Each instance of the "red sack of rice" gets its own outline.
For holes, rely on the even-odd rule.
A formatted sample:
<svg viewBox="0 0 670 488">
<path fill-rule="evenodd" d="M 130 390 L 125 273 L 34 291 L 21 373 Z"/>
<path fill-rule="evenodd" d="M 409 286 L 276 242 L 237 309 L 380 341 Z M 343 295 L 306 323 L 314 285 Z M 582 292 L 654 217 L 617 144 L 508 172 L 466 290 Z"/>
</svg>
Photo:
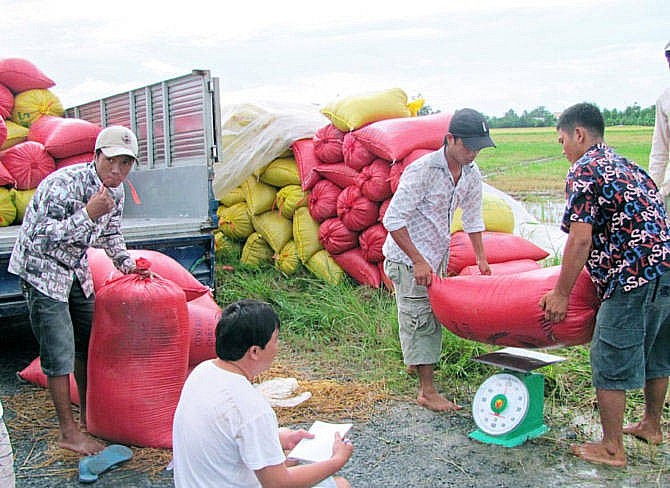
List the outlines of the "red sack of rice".
<svg viewBox="0 0 670 488">
<path fill-rule="evenodd" d="M 512 234 L 500 232 L 484 231 L 482 237 L 486 257 L 489 264 L 521 259 L 530 259 L 534 261 L 538 261 L 547 257 L 549 253 L 525 238 Z M 452 234 L 451 238 L 449 260 L 447 270 L 448 275 L 457 275 L 466 266 L 477 264 L 473 248 L 467 233 L 460 231 Z"/>
<path fill-rule="evenodd" d="M 0 148 L 4 144 L 7 138 L 8 130 L 3 117 L 1 115 L 0 118 Z"/>
<path fill-rule="evenodd" d="M 65 158 L 55 160 L 56 168 L 58 169 L 75 164 L 83 163 L 87 163 L 93 161 L 95 157 L 95 152 L 86 152 L 84 153 L 78 154 Z"/>
<path fill-rule="evenodd" d="M 302 139 L 293 142 L 291 146 L 299 173 L 302 190 L 305 191 L 311 190 L 320 178 L 319 174 L 315 170 L 316 166 L 321 162 L 314 151 L 314 143 L 312 139 Z"/>
<path fill-rule="evenodd" d="M 324 248 L 332 255 L 339 254 L 348 250 L 352 249 L 358 245 L 358 233 L 349 229 L 341 222 L 339 218 L 331 218 L 324 221 L 319 227 L 319 239 Z"/>
<path fill-rule="evenodd" d="M 13 110 L 14 102 L 14 98 L 12 92 L 4 85 L 0 83 L 0 117 L 5 119 L 10 118 Z"/>
<path fill-rule="evenodd" d="M 216 341 L 215 330 L 222 313 L 221 309 L 210 294 L 205 294 L 200 297 L 194 299 L 187 302 L 190 332 L 189 333 L 189 367 L 193 367 L 203 361 L 217 357 L 215 347 Z"/>
<path fill-rule="evenodd" d="M 364 230 L 358 237 L 358 243 L 364 258 L 370 262 L 375 263 L 383 260 L 382 248 L 388 232 L 380 222 Z"/>
<path fill-rule="evenodd" d="M 309 195 L 308 206 L 310 214 L 315 221 L 322 222 L 328 218 L 337 216 L 337 200 L 342 190 L 334 183 L 328 180 L 324 179 L 317 182 L 312 189 Z"/>
<path fill-rule="evenodd" d="M 391 187 L 392 193 L 395 193 L 399 184 L 399 180 L 405 168 L 414 161 L 424 155 L 434 151 L 427 149 L 416 149 L 401 160 L 393 163 L 390 168 L 389 175 L 389 182 Z"/>
<path fill-rule="evenodd" d="M 344 163 L 349 166 L 357 170 L 360 170 L 371 163 L 376 157 L 372 152 L 371 152 L 356 139 L 352 132 L 349 132 L 345 134 L 343 141 L 342 148 Z"/>
<path fill-rule="evenodd" d="M 381 203 L 381 204 L 379 208 L 379 213 L 378 222 L 382 223 L 384 215 L 387 209 L 390 204 L 391 199 L 390 198 Z"/>
<path fill-rule="evenodd" d="M 332 256 L 333 260 L 348 274 L 353 278 L 361 285 L 366 285 L 375 288 L 379 288 L 381 284 L 381 278 L 379 270 L 376 264 L 368 262 L 363 256 L 360 248 L 354 248 L 343 253 Z"/>
<path fill-rule="evenodd" d="M 355 183 L 360 189 L 362 194 L 369 199 L 375 202 L 381 202 L 392 196 L 391 187 L 389 181 L 389 177 L 390 167 L 387 161 L 380 159 L 375 159 L 371 164 L 362 169 L 356 179 Z"/>
<path fill-rule="evenodd" d="M 345 165 L 344 163 L 337 163 L 333 164 L 321 164 L 317 165 L 316 170 L 321 177 L 330 180 L 342 189 L 355 184 L 359 172 L 353 168 Z"/>
<path fill-rule="evenodd" d="M 55 85 L 55 82 L 47 76 L 31 62 L 22 58 L 5 58 L 0 60 L 0 82 L 8 88 L 15 94 L 32 89 L 47 89 Z"/>
<path fill-rule="evenodd" d="M 76 155 L 93 152 L 98 134 L 101 130 L 100 126 L 82 119 L 74 118 L 50 117 L 43 122 L 41 117 L 31 125 L 28 135 L 28 140 L 41 142 L 52 157 L 56 159 L 65 158 Z"/>
<path fill-rule="evenodd" d="M 341 192 L 337 200 L 337 215 L 350 230 L 356 231 L 360 231 L 376 223 L 379 215 L 378 209 L 379 204 L 365 197 L 357 186 L 353 185 L 346 188 Z"/>
<path fill-rule="evenodd" d="M 16 188 L 20 190 L 34 189 L 45 177 L 56 169 L 54 160 L 48 153 L 42 144 L 32 141 L 25 141 L 0 152 L 0 160 L 16 181 Z"/>
<path fill-rule="evenodd" d="M 337 163 L 343 161 L 342 145 L 345 133 L 341 131 L 331 123 L 318 129 L 313 137 L 315 155 L 324 163 Z"/>
<path fill-rule="evenodd" d="M 513 260 L 490 264 L 490 268 L 493 274 L 497 275 L 500 274 L 510 274 L 533 270 L 534 269 L 538 269 L 542 267 L 541 263 L 530 259 L 516 259 L 518 260 Z M 463 268 L 459 274 L 460 276 L 469 275 L 481 275 L 478 265 L 470 265 Z"/>
<path fill-rule="evenodd" d="M 378 121 L 361 128 L 354 132 L 354 136 L 370 151 L 380 158 L 390 161 L 394 161 L 404 158 L 413 150 L 419 148 L 435 150 L 442 146 L 444 138 L 449 129 L 449 125 L 452 115 L 451 113 L 439 113 L 425 116 L 396 118 Z"/>
<path fill-rule="evenodd" d="M 22 380 L 43 388 L 48 388 L 48 381 L 47 377 L 43 372 L 41 368 L 41 361 L 39 355 L 27 366 L 22 370 L 17 373 L 18 377 Z M 80 401 L 78 387 L 73 373 L 69 373 L 69 377 L 70 399 L 71 403 L 79 405 Z"/>
<path fill-rule="evenodd" d="M 16 187 L 16 181 L 14 178 L 0 161 L 0 186 L 5 187 Z"/>
</svg>

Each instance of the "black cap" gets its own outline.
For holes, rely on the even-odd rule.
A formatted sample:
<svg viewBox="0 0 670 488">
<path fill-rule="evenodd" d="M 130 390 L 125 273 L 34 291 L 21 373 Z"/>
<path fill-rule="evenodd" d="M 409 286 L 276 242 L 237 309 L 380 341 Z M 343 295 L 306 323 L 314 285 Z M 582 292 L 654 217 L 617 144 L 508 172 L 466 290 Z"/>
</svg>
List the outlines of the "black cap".
<svg viewBox="0 0 670 488">
<path fill-rule="evenodd" d="M 472 151 L 478 151 L 486 147 L 496 147 L 489 134 L 489 128 L 485 117 L 480 113 L 475 110 L 468 108 L 464 108 L 455 112 L 450 121 L 449 132 L 454 136 L 462 139 L 465 146 Z"/>
</svg>

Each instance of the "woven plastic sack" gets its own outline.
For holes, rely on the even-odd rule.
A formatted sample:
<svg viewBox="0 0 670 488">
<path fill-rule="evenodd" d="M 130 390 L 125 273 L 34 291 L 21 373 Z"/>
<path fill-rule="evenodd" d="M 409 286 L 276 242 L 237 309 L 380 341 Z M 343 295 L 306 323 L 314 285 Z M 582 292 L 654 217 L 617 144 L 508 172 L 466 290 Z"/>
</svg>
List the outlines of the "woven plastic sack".
<svg viewBox="0 0 670 488">
<path fill-rule="evenodd" d="M 339 195 L 337 201 L 337 215 L 346 227 L 354 231 L 360 231 L 374 224 L 378 221 L 378 213 L 379 203 L 373 201 L 363 195 L 360 189 L 356 185 L 345 188 Z"/>
<path fill-rule="evenodd" d="M 2 163 L 0 160 L 0 186 L 5 187 L 16 187 L 16 181 L 15 179 Z"/>
<path fill-rule="evenodd" d="M 11 120 L 4 120 L 7 130 L 7 135 L 4 143 L 0 146 L 0 150 L 4 150 L 16 145 L 27 140 L 28 132 L 28 128 L 22 126 L 16 123 Z"/>
<path fill-rule="evenodd" d="M 10 225 L 16 220 L 17 210 L 13 200 L 13 192 L 11 189 L 0 187 L 0 227 L 4 227 Z"/>
<path fill-rule="evenodd" d="M 55 160 L 56 170 L 64 167 L 82 163 L 86 164 L 94 160 L 95 156 L 95 152 L 87 152 L 85 153 L 78 154 L 64 158 L 60 158 Z"/>
<path fill-rule="evenodd" d="M 221 231 L 217 230 L 213 232 L 214 238 L 214 248 L 217 255 L 221 254 L 231 256 L 235 256 L 239 258 L 241 250 L 241 246 L 240 242 L 225 236 Z"/>
<path fill-rule="evenodd" d="M 538 269 L 542 267 L 541 263 L 528 259 L 517 259 L 519 260 L 514 260 L 490 264 L 490 268 L 493 274 L 497 275 L 500 274 L 511 274 Z M 459 274 L 460 275 L 480 275 L 481 273 L 477 265 L 470 265 L 463 268 Z"/>
<path fill-rule="evenodd" d="M 367 149 L 378 157 L 390 161 L 396 161 L 402 159 L 415 149 L 429 149 L 436 150 L 443 145 L 444 138 L 449 129 L 449 125 L 452 115 L 451 113 L 438 113 L 431 115 L 384 120 L 370 124 L 361 128 L 353 133 L 356 139 L 362 143 Z"/>
<path fill-rule="evenodd" d="M 31 62 L 22 58 L 5 58 L 0 60 L 0 82 L 8 88 L 15 94 L 33 89 L 46 89 L 54 86 L 55 82 L 47 76 Z"/>
<path fill-rule="evenodd" d="M 245 197 L 244 192 L 241 187 L 237 187 L 221 197 L 220 203 L 226 207 L 230 207 L 238 203 L 245 202 Z"/>
<path fill-rule="evenodd" d="M 291 147 L 296 161 L 302 188 L 305 191 L 311 190 L 320 178 L 319 174 L 315 171 L 316 166 L 321 163 L 314 150 L 314 144 L 312 139 L 303 139 L 293 142 Z"/>
<path fill-rule="evenodd" d="M 289 219 L 293 218 L 295 210 L 300 207 L 307 207 L 308 203 L 308 195 L 301 189 L 300 185 L 288 185 L 281 188 L 277 191 L 275 205 L 283 216 Z"/>
<path fill-rule="evenodd" d="M 344 137 L 342 147 L 343 157 L 345 165 L 353 168 L 359 170 L 371 163 L 376 157 L 372 152 L 371 152 L 356 139 L 353 132 L 348 132 Z"/>
<path fill-rule="evenodd" d="M 374 263 L 382 261 L 384 257 L 382 252 L 382 248 L 387 236 L 387 231 L 381 223 L 378 223 L 362 231 L 358 237 L 358 246 L 360 247 L 363 258 L 367 261 Z"/>
<path fill-rule="evenodd" d="M 381 120 L 400 117 L 408 117 L 412 114 L 407 106 L 407 95 L 401 88 L 392 88 L 383 91 L 364 93 L 349 96 L 335 100 L 326 105 L 321 111 L 338 129 L 344 132 L 355 130 L 367 124 Z"/>
<path fill-rule="evenodd" d="M 381 284 L 381 277 L 377 265 L 367 261 L 363 256 L 360 248 L 355 248 L 340 254 L 332 256 L 335 262 L 349 275 L 353 278 L 361 285 L 366 285 L 375 288 L 379 288 Z"/>
<path fill-rule="evenodd" d="M 272 209 L 275 199 L 277 189 L 260 181 L 254 176 L 249 176 L 243 183 L 241 187 L 244 193 L 248 210 L 251 215 L 257 215 Z"/>
<path fill-rule="evenodd" d="M 246 239 L 254 230 L 248 210 L 247 204 L 244 201 L 228 207 L 221 205 L 217 208 L 218 222 L 218 229 L 226 236 L 232 239 L 241 240 Z"/>
<path fill-rule="evenodd" d="M 271 263 L 274 252 L 267 242 L 263 238 L 260 233 L 254 231 L 247 239 L 242 249 L 240 260 L 242 264 L 252 267 L 258 267 L 262 264 L 267 263 Z"/>
<path fill-rule="evenodd" d="M 189 319 L 189 350 L 188 359 L 189 369 L 203 361 L 217 357 L 215 347 L 216 341 L 215 330 L 218 322 L 222 314 L 222 310 L 210 294 L 206 294 L 202 296 L 187 302 L 188 315 Z"/>
<path fill-rule="evenodd" d="M 296 209 L 293 218 L 293 238 L 296 245 L 296 251 L 301 261 L 305 263 L 318 251 L 324 248 L 319 239 L 319 224 L 311 216 L 307 207 L 300 207 Z"/>
<path fill-rule="evenodd" d="M 10 117 L 12 113 L 14 102 L 14 97 L 11 91 L 7 87 L 0 83 L 0 117 L 6 119 Z"/>
<path fill-rule="evenodd" d="M 343 161 L 343 154 L 342 146 L 345 133 L 340 130 L 331 123 L 317 130 L 313 138 L 315 153 L 320 160 L 325 163 L 337 163 Z"/>
<path fill-rule="evenodd" d="M 289 158 L 278 158 L 271 162 L 260 174 L 260 180 L 265 183 L 277 187 L 283 187 L 289 185 L 300 185 L 300 178 L 297 165 L 295 158 L 291 157 Z"/>
<path fill-rule="evenodd" d="M 407 166 L 420 157 L 434 151 L 427 149 L 418 149 L 413 151 L 400 161 L 396 161 L 390 166 L 389 175 L 389 182 L 392 193 L 396 192 L 398 187 L 399 181 L 402 174 Z"/>
<path fill-rule="evenodd" d="M 0 118 L 0 148 L 4 144 L 7 138 L 8 131 L 7 128 L 6 124 L 3 117 L 1 115 Z"/>
<path fill-rule="evenodd" d="M 252 216 L 252 223 L 256 232 L 258 232 L 276 253 L 280 251 L 292 237 L 292 221 L 284 217 L 275 211 L 269 211 L 259 215 Z"/>
<path fill-rule="evenodd" d="M 12 113 L 11 119 L 18 124 L 28 127 L 43 115 L 60 116 L 64 115 L 64 110 L 60 101 L 50 90 L 44 89 L 34 89 L 19 93 L 15 96 L 14 107 Z"/>
<path fill-rule="evenodd" d="M 319 180 L 314 186 L 310 193 L 308 203 L 310 214 L 317 222 L 321 222 L 328 218 L 337 216 L 337 200 L 342 190 L 334 183 L 328 180 Z"/>
<path fill-rule="evenodd" d="M 579 345 L 588 343 L 591 338 L 597 310 L 599 306 L 595 288 L 586 270 L 582 269 L 570 294 L 566 319 L 557 323 L 547 323 L 544 318 L 544 312 L 538 305 L 542 296 L 554 288 L 560 273 L 560 265 L 546 268 L 510 274 L 458 276 L 442 279 L 435 277 L 428 290 L 431 307 L 440 323 L 459 337 L 493 345 L 529 348 L 538 348 Z"/>
<path fill-rule="evenodd" d="M 28 135 L 28 140 L 39 142 L 43 144 L 48 152 L 54 159 L 65 158 L 85 153 L 93 153 L 97 137 L 102 128 L 98 125 L 82 119 L 47 116 L 42 116 L 31 124 Z"/>
<path fill-rule="evenodd" d="M 375 159 L 371 164 L 362 169 L 355 179 L 355 184 L 360 188 L 362 195 L 374 202 L 381 202 L 392 196 L 391 188 L 389 179 L 390 167 L 388 161 L 381 159 Z"/>
<path fill-rule="evenodd" d="M 297 252 L 297 247 L 295 242 L 292 238 L 284 246 L 274 257 L 275 263 L 275 268 L 282 272 L 284 274 L 289 276 L 295 273 L 300 268 L 301 262 Z"/>
<path fill-rule="evenodd" d="M 136 274 L 127 274 L 109 283 L 96 293 L 96 302 L 89 348 L 87 402 L 87 427 L 90 433 L 112 442 L 159 448 L 172 448 L 172 420 L 188 370 L 189 321 L 185 295 L 181 288 L 171 281 L 155 276 L 146 279 Z M 138 266 L 144 266 L 145 262 L 137 262 Z"/>
<path fill-rule="evenodd" d="M 382 223 L 384 215 L 387 209 L 390 204 L 391 199 L 389 198 L 380 204 L 378 222 Z"/>
<path fill-rule="evenodd" d="M 20 190 L 34 189 L 45 177 L 56 169 L 54 160 L 47 152 L 43 145 L 39 143 L 31 141 L 25 141 L 0 152 L 0 159 L 5 167 L 16 181 L 16 188 Z"/>
<path fill-rule="evenodd" d="M 327 179 L 335 184 L 342 189 L 355 184 L 356 182 L 356 178 L 359 174 L 359 172 L 353 168 L 345 165 L 344 163 L 336 163 L 332 164 L 319 164 L 316 168 L 317 173 L 323 178 Z"/>
<path fill-rule="evenodd" d="M 486 230 L 507 233 L 513 233 L 515 224 L 513 211 L 506 201 L 496 195 L 484 192 L 482 198 L 482 215 Z M 459 206 L 454 213 L 451 224 L 451 232 L 463 231 L 462 210 Z"/>
<path fill-rule="evenodd" d="M 486 257 L 489 264 L 520 259 L 530 259 L 534 261 L 538 261 L 547 257 L 549 253 L 525 238 L 512 234 L 488 231 L 483 231 L 482 238 Z M 449 260 L 447 270 L 448 275 L 457 275 L 466 266 L 476 264 L 476 258 L 468 235 L 464 232 L 457 232 L 451 235 Z"/>
<path fill-rule="evenodd" d="M 341 283 L 344 277 L 344 270 L 339 266 L 325 249 L 317 251 L 305 264 L 305 267 L 317 277 L 332 285 L 337 285 Z"/>
<path fill-rule="evenodd" d="M 21 380 L 26 381 L 43 388 L 47 388 L 47 377 L 43 372 L 41 368 L 41 360 L 39 356 L 34 359 L 22 370 L 17 373 Z M 72 404 L 80 405 L 80 400 L 78 391 L 78 387 L 73 373 L 69 373 L 70 400 Z"/>
<path fill-rule="evenodd" d="M 23 190 L 18 190 L 12 189 L 13 194 L 12 196 L 14 203 L 16 207 L 17 213 L 15 221 L 16 224 L 21 224 L 25 215 L 26 209 L 30 201 L 36 190 L 37 189 Z"/>
<path fill-rule="evenodd" d="M 319 239 L 325 249 L 333 256 L 351 249 L 358 246 L 358 233 L 347 228 L 339 218 L 331 218 L 324 221 L 319 227 Z"/>
</svg>

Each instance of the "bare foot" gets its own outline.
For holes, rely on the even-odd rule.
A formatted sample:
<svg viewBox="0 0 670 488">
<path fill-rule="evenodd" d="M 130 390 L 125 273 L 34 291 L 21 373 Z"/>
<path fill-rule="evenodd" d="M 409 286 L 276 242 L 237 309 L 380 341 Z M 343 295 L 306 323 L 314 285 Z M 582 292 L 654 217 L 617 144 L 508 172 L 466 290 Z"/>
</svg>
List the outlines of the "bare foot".
<svg viewBox="0 0 670 488">
<path fill-rule="evenodd" d="M 461 410 L 462 407 L 446 399 L 437 393 L 429 395 L 419 394 L 417 398 L 417 403 L 422 406 L 431 410 L 439 412 L 446 411 L 454 411 Z"/>
<path fill-rule="evenodd" d="M 587 443 L 579 445 L 577 444 L 572 444 L 570 448 L 573 454 L 589 462 L 599 464 L 603 464 L 615 467 L 625 467 L 627 463 L 625 453 L 611 453 L 602 443 Z"/>
<path fill-rule="evenodd" d="M 660 445 L 663 441 L 663 436 L 662 432 L 654 429 L 648 428 L 641 422 L 634 423 L 624 426 L 623 433 L 631 435 L 643 441 L 653 445 Z"/>
<path fill-rule="evenodd" d="M 106 446 L 101 442 L 86 433 L 80 431 L 72 432 L 72 435 L 65 437 L 61 435 L 58 440 L 59 447 L 73 451 L 80 454 L 87 455 L 95 454 L 103 450 Z"/>
</svg>

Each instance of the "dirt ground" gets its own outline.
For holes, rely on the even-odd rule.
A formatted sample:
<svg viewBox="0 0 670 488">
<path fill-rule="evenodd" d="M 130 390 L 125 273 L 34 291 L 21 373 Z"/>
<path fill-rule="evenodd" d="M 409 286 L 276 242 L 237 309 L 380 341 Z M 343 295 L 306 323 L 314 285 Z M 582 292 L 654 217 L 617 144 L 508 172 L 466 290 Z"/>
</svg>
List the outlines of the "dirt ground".
<svg viewBox="0 0 670 488">
<path fill-rule="evenodd" d="M 582 418 L 581 424 L 559 425 L 552 423 L 551 412 L 545 411 L 545 420 L 551 431 L 518 447 L 507 448 L 475 441 L 467 435 L 476 428 L 469 412 L 470 405 L 462 402 L 466 408 L 457 414 L 431 412 L 410 401 L 390 400 L 377 406 L 368 420 L 356 421 L 350 435 L 355 446 L 354 456 L 340 474 L 348 478 L 354 487 L 515 487 L 651 487 L 670 486 L 670 450 L 667 443 L 661 447 L 652 447 L 632 439 L 626 439 L 629 464 L 624 470 L 595 466 L 577 459 L 569 453 L 569 443 L 599 431 L 596 421 L 591 417 Z M 31 334 L 19 334 L 12 337 L 2 337 L 0 344 L 0 397 L 5 408 L 5 419 L 15 451 L 15 469 L 18 487 L 40 488 L 82 486 L 77 479 L 78 457 L 54 447 L 56 417 L 49 417 L 49 399 L 44 390 L 19 382 L 15 374 L 37 355 Z M 94 487 L 173 487 L 171 472 L 164 470 L 171 458 L 169 451 L 134 448 L 134 459 L 118 468 L 103 474 Z M 300 428 L 309 426 L 299 422 Z"/>
</svg>

